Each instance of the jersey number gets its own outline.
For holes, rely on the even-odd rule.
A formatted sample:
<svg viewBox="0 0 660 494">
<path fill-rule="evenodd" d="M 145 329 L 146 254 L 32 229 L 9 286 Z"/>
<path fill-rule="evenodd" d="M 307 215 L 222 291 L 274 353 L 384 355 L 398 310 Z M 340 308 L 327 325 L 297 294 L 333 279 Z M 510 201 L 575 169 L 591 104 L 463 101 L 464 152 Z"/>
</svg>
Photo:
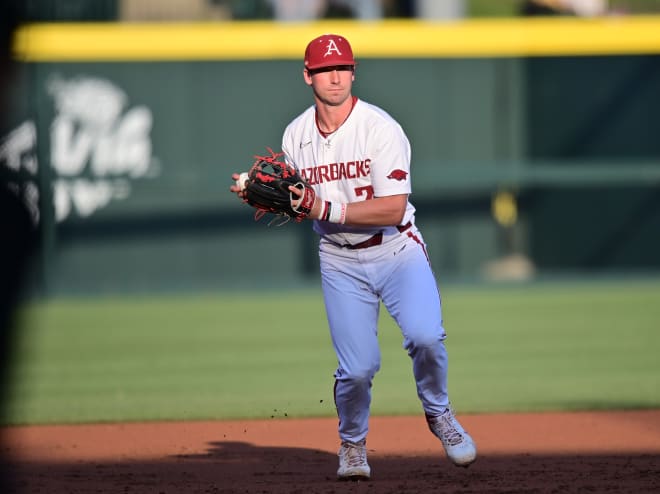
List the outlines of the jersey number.
<svg viewBox="0 0 660 494">
<path fill-rule="evenodd" d="M 362 197 L 360 196 L 366 195 L 366 200 L 368 200 L 373 199 L 374 195 L 373 186 L 370 185 L 366 186 L 356 187 L 354 190 L 357 197 Z"/>
</svg>

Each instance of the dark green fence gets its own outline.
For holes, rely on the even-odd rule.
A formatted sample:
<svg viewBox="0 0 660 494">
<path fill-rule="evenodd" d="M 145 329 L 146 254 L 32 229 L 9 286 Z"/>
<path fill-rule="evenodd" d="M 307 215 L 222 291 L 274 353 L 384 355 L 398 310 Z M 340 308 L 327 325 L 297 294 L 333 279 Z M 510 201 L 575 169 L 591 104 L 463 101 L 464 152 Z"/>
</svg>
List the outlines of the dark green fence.
<svg viewBox="0 0 660 494">
<path fill-rule="evenodd" d="M 271 227 L 253 221 L 251 211 L 228 192 L 231 172 L 245 170 L 266 146 L 278 147 L 284 126 L 312 102 L 298 60 L 197 61 L 32 62 L 22 64 L 10 124 L 2 133 L 2 166 L 20 171 L 16 184 L 38 216 L 43 244 L 35 277 L 36 289 L 48 293 L 211 288 L 240 285 L 260 274 L 265 285 L 316 278 L 316 242 L 308 224 Z M 566 271 L 607 272 L 624 269 L 657 270 L 660 266 L 660 146 L 656 123 L 660 108 L 660 56 L 651 55 L 524 58 L 363 58 L 357 70 L 354 93 L 386 109 L 403 125 L 413 145 L 413 200 L 438 278 L 479 278 L 490 263 L 518 253 L 530 259 L 540 274 Z M 494 195 L 511 192 L 517 214 L 513 225 L 496 221 L 491 207 Z"/>
</svg>

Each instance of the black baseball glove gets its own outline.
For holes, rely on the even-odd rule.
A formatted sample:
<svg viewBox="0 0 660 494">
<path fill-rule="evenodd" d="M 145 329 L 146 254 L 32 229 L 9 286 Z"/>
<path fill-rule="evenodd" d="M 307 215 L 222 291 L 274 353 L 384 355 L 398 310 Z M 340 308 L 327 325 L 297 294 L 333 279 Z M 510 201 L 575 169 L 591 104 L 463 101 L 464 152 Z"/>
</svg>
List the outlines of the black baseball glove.
<svg viewBox="0 0 660 494">
<path fill-rule="evenodd" d="M 316 194 L 309 184 L 302 178 L 296 169 L 283 161 L 277 160 L 285 153 L 275 153 L 271 148 L 267 148 L 271 156 L 255 156 L 256 160 L 247 174 L 247 178 L 244 183 L 238 184 L 243 188 L 244 201 L 257 210 L 255 217 L 258 219 L 266 213 L 271 213 L 284 218 L 284 223 L 290 219 L 300 222 L 308 216 L 314 204 Z M 303 193 L 300 197 L 289 190 L 289 186 L 294 186 Z M 292 205 L 296 200 L 296 206 Z"/>
</svg>

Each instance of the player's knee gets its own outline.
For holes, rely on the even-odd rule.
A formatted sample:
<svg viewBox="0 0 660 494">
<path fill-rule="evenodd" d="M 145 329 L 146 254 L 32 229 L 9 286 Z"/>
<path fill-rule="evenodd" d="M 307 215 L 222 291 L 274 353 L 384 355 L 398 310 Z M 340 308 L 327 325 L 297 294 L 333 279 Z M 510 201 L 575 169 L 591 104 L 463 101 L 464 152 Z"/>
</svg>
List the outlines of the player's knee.
<svg viewBox="0 0 660 494">
<path fill-rule="evenodd" d="M 378 371 L 380 367 L 378 363 L 373 363 L 369 364 L 352 366 L 350 369 L 343 369 L 340 376 L 338 376 L 341 380 L 355 382 L 362 382 L 369 383 Z"/>
<path fill-rule="evenodd" d="M 445 335 L 444 331 L 430 331 L 427 329 L 419 329 L 421 330 L 407 332 L 404 344 L 405 348 L 408 350 L 415 348 L 434 348 L 440 345 L 443 345 L 444 335 Z"/>
</svg>

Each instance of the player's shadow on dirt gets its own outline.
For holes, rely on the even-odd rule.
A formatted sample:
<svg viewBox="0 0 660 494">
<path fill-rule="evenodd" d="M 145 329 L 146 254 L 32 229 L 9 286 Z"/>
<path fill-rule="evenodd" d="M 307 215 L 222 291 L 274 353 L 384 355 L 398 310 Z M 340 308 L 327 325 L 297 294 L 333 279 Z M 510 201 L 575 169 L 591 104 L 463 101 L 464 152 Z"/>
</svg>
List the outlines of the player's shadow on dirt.
<svg viewBox="0 0 660 494">
<path fill-rule="evenodd" d="M 454 467 L 439 448 L 438 456 L 380 456 L 374 452 L 370 452 L 369 461 L 373 475 L 372 481 L 362 483 L 370 485 L 369 492 L 434 492 L 437 488 L 445 492 L 473 492 L 530 490 L 538 492 L 603 492 L 605 486 L 615 492 L 645 492 L 644 485 L 654 487 L 647 492 L 660 492 L 660 455 L 541 455 L 527 454 L 499 456 L 480 456 L 477 462 L 468 468 Z M 244 470 L 238 476 L 276 477 L 285 475 L 287 483 L 292 479 L 310 487 L 324 480 L 329 483 L 330 492 L 339 485 L 336 480 L 337 456 L 321 450 L 271 447 L 258 447 L 242 442 L 211 442 L 205 455 L 182 455 L 188 460 L 196 458 L 214 460 L 228 478 L 236 477 L 236 464 L 241 463 Z M 644 483 L 653 480 L 653 485 Z"/>
<path fill-rule="evenodd" d="M 207 452 L 200 454 L 181 454 L 151 461 L 134 461 L 130 460 L 50 463 L 14 463 L 10 471 L 15 486 L 5 492 L 12 493 L 85 494 L 89 493 L 168 494 L 268 493 L 335 494 L 346 492 L 390 493 L 395 494 L 440 492 L 444 494 L 497 492 L 570 493 L 598 492 L 643 493 L 660 492 L 660 455 L 583 455 L 556 456 L 526 454 L 502 456 L 482 456 L 468 469 L 453 467 L 440 451 L 437 456 L 381 456 L 372 452 L 370 458 L 373 480 L 358 482 L 336 482 L 337 456 L 322 450 L 282 447 L 258 447 L 247 442 L 210 442 Z"/>
</svg>

